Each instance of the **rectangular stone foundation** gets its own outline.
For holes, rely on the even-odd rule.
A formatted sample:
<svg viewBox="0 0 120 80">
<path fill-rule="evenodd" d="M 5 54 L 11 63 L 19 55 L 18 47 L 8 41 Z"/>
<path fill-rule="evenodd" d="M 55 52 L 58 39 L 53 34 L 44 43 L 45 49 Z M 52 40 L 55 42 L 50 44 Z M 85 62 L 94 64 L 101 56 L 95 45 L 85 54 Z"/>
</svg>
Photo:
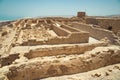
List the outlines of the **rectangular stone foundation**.
<svg viewBox="0 0 120 80">
<path fill-rule="evenodd" d="M 65 25 L 61 27 L 59 27 L 55 25 L 53 25 L 52 28 L 53 30 L 58 36 L 54 38 L 42 41 L 36 40 L 30 40 L 22 43 L 21 45 L 25 46 L 28 45 L 32 46 L 34 45 L 38 45 L 49 44 L 47 45 L 52 44 L 66 44 L 81 43 L 87 43 L 88 42 L 89 34 L 89 33 L 83 31 L 77 30 L 71 27 L 65 26 Z"/>
</svg>

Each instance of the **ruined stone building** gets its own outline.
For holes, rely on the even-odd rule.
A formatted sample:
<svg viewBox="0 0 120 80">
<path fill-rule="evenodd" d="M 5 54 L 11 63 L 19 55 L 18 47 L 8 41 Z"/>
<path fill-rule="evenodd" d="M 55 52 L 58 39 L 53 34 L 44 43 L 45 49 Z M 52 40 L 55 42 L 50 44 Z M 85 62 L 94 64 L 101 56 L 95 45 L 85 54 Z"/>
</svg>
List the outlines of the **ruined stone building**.
<svg viewBox="0 0 120 80">
<path fill-rule="evenodd" d="M 118 18 L 110 18 L 94 17 L 86 16 L 86 12 L 78 12 L 78 13 L 77 17 L 71 18 L 56 17 L 34 18 L 20 19 L 13 21 L 5 22 L 1 22 L 0 25 L 0 80 L 108 80 L 119 80 L 120 78 L 120 23 L 120 19 Z"/>
</svg>

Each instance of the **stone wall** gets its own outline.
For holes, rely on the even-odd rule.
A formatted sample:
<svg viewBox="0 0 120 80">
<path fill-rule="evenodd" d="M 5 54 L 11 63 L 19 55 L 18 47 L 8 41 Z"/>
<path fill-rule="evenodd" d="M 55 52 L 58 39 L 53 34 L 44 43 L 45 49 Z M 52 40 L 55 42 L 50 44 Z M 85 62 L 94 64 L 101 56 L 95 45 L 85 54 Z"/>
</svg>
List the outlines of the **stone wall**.
<svg viewBox="0 0 120 80">
<path fill-rule="evenodd" d="M 63 37 L 57 37 L 50 39 L 42 41 L 39 41 L 35 40 L 35 39 L 22 42 L 23 43 L 19 45 L 26 46 L 30 46 L 39 45 L 43 45 L 47 44 L 45 45 L 56 44 L 69 44 L 82 43 L 87 43 L 88 42 L 89 34 L 87 33 L 72 33 L 74 34 L 69 34 L 69 36 Z"/>
<path fill-rule="evenodd" d="M 98 23 L 98 26 L 99 24 L 102 28 L 107 29 L 108 29 L 109 31 L 110 27 L 112 27 L 111 31 L 114 31 L 112 32 L 117 33 L 120 29 L 120 19 L 97 19 Z"/>
<path fill-rule="evenodd" d="M 108 18 L 87 18 L 86 21 L 87 24 L 91 24 L 98 25 L 102 28 L 113 31 L 115 34 L 120 30 L 120 19 Z"/>
<path fill-rule="evenodd" d="M 77 15 L 77 17 L 82 18 L 86 16 L 86 13 L 84 12 L 78 12 Z"/>
<path fill-rule="evenodd" d="M 7 76 L 8 80 L 37 80 L 48 77 L 60 76 L 61 75 L 73 74 L 82 72 L 86 72 L 92 70 L 109 65 L 115 64 L 120 62 L 120 53 L 119 55 L 120 50 L 118 48 L 108 47 L 104 47 L 102 48 L 98 48 L 94 51 L 91 51 L 84 54 L 78 55 L 72 55 L 64 56 L 66 55 L 57 56 L 41 57 L 34 59 L 30 60 L 27 62 L 22 62 L 22 63 L 9 66 L 5 67 L 8 68 L 10 68 L 9 69 L 8 73 L 7 70 L 4 74 Z"/>
<path fill-rule="evenodd" d="M 68 36 L 70 32 L 70 31 L 64 29 L 55 25 L 52 25 L 52 28 L 57 35 L 60 36 Z"/>
<path fill-rule="evenodd" d="M 98 25 L 98 21 L 94 18 L 86 18 L 86 22 L 87 24 L 91 24 Z"/>
<path fill-rule="evenodd" d="M 24 53 L 24 56 L 28 58 L 29 59 L 38 57 L 49 56 L 63 55 L 63 54 L 67 55 L 76 54 L 81 54 L 87 51 L 89 51 L 95 48 L 96 47 L 101 46 L 105 46 L 108 44 L 103 42 L 102 42 L 99 42 L 95 43 L 90 43 L 78 44 L 68 45 L 58 46 L 50 47 L 46 48 L 48 47 L 44 48 L 45 47 L 41 48 L 38 48 L 30 50 L 28 53 Z"/>
<path fill-rule="evenodd" d="M 82 24 L 84 23 L 79 23 L 75 22 L 77 23 L 72 23 L 72 25 L 71 26 L 78 29 L 89 32 L 91 37 L 92 37 L 96 39 L 100 40 L 106 37 L 111 41 L 111 43 L 115 44 L 116 42 L 116 36 L 110 31 L 99 28 L 95 28 L 91 26 L 93 25 Z"/>
<path fill-rule="evenodd" d="M 87 32 L 78 30 L 71 27 L 65 26 L 65 25 L 62 27 L 59 26 L 59 27 L 55 25 L 52 26 L 53 31 L 59 36 L 53 38 L 42 41 L 36 40 L 38 39 L 33 39 L 25 41 L 20 45 L 25 45 L 23 46 L 28 45 L 36 45 L 51 44 L 66 44 L 81 43 L 87 43 L 89 38 L 89 33 Z"/>
</svg>

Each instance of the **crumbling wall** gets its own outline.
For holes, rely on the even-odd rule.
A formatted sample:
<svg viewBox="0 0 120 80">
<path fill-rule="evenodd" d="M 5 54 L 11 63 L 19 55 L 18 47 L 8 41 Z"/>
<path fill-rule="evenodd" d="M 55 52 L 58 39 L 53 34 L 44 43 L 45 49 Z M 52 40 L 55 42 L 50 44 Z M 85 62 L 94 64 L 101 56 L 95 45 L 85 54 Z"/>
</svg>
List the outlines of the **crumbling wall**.
<svg viewBox="0 0 120 80">
<path fill-rule="evenodd" d="M 50 77 L 42 79 L 40 80 L 102 80 L 100 79 L 105 80 L 119 80 L 120 78 L 120 63 L 116 64 L 115 64 L 100 68 L 95 70 L 82 73 L 79 73 L 70 75 L 66 75 L 60 76 Z"/>
<path fill-rule="evenodd" d="M 67 40 L 69 44 L 70 42 L 73 43 L 88 43 L 89 37 L 89 33 L 84 32 L 86 33 L 82 32 L 74 32 L 74 34 L 73 32 Z"/>
<path fill-rule="evenodd" d="M 78 12 L 77 15 L 77 17 L 82 18 L 83 18 L 87 15 L 86 14 L 85 12 Z"/>
<path fill-rule="evenodd" d="M 64 36 L 64 37 L 53 38 L 53 39 L 49 40 L 49 42 L 47 42 L 52 44 L 61 44 L 61 43 L 85 43 L 88 42 L 89 34 L 88 32 L 81 31 L 71 27 L 70 26 L 62 25 L 63 26 L 57 27 L 57 26 L 54 26 L 55 29 L 57 27 L 57 31 L 55 31 L 57 34 L 63 34 L 61 33 L 62 31 L 65 31 L 66 32 L 69 34 L 67 36 Z M 60 31 L 60 33 L 59 32 Z M 63 33 L 65 33 L 63 32 Z M 53 29 L 54 30 L 54 29 Z M 59 30 L 59 31 L 58 31 Z M 61 31 L 60 30 L 61 30 Z"/>
<path fill-rule="evenodd" d="M 94 18 L 86 18 L 86 22 L 87 24 L 91 24 L 98 25 L 98 21 Z"/>
<path fill-rule="evenodd" d="M 97 19 L 98 23 L 98 25 L 105 29 L 113 31 L 115 34 L 120 30 L 120 19 Z M 111 26 L 111 30 L 110 28 Z"/>
<path fill-rule="evenodd" d="M 95 37 L 94 38 L 99 40 L 104 38 L 107 37 L 111 42 L 111 43 L 115 44 L 113 43 L 116 43 L 116 36 L 110 31 L 98 28 L 95 28 L 90 25 L 85 24 L 81 23 L 72 23 L 72 25 L 71 26 L 78 29 L 89 32 L 91 37 Z"/>
<path fill-rule="evenodd" d="M 120 50 L 118 48 L 108 47 L 104 47 L 102 48 L 98 48 L 94 51 L 91 51 L 84 54 L 78 55 L 71 55 L 65 56 L 63 55 L 55 57 L 56 56 L 46 57 L 38 58 L 31 60 L 30 60 L 27 62 L 22 62 L 24 63 L 8 66 L 9 70 L 10 71 L 5 74 L 9 80 L 35 80 L 47 77 L 63 75 L 69 74 L 73 74 L 77 73 L 84 72 L 92 70 L 109 65 L 115 64 L 120 62 L 120 53 L 119 55 Z"/>
<path fill-rule="evenodd" d="M 79 44 L 71 45 L 67 46 L 69 45 L 64 46 L 66 45 L 62 46 L 58 46 L 45 48 L 41 48 L 31 49 L 28 53 L 24 53 L 24 56 L 28 58 L 29 59 L 38 57 L 49 56 L 53 56 L 67 54 L 65 55 L 76 54 L 81 54 L 87 51 L 89 51 L 95 48 L 95 47 L 102 46 L 106 46 L 107 44 L 103 42 L 98 42 L 96 43 L 91 43 Z"/>
<path fill-rule="evenodd" d="M 57 35 L 60 36 L 68 36 L 70 32 L 69 31 L 62 28 L 55 25 L 52 25 L 52 28 Z"/>
<path fill-rule="evenodd" d="M 33 40 L 23 41 L 22 44 L 19 45 L 26 46 L 30 46 L 39 45 L 43 45 L 47 44 L 45 45 L 56 44 L 69 44 L 82 43 L 87 43 L 88 42 L 89 34 L 87 33 L 71 33 L 73 34 L 69 34 L 69 36 L 61 37 L 57 37 L 50 39 L 42 41 L 38 41 L 34 39 Z"/>
<path fill-rule="evenodd" d="M 120 19 L 110 18 L 86 18 L 86 22 L 87 24 L 91 24 L 98 25 L 102 28 L 113 31 L 115 34 L 120 30 Z"/>
<path fill-rule="evenodd" d="M 22 42 L 22 44 L 20 43 L 22 45 L 35 45 L 50 44 L 66 44 L 81 43 L 87 43 L 89 38 L 89 33 L 87 32 L 78 30 L 71 27 L 65 26 L 63 24 L 63 27 L 58 26 L 54 25 L 52 27 L 53 31 L 59 36 L 53 38 L 49 38 L 41 41 L 36 39 L 27 40 Z"/>
<path fill-rule="evenodd" d="M 45 45 L 54 44 L 69 44 L 82 43 L 87 43 L 88 42 L 89 34 L 87 33 L 71 33 L 73 34 L 69 34 L 69 36 L 63 37 L 57 37 L 50 39 L 42 41 L 38 41 L 34 39 L 33 40 L 23 41 L 22 44 L 19 45 L 25 46 L 29 46 L 40 45 L 47 44 Z"/>
</svg>

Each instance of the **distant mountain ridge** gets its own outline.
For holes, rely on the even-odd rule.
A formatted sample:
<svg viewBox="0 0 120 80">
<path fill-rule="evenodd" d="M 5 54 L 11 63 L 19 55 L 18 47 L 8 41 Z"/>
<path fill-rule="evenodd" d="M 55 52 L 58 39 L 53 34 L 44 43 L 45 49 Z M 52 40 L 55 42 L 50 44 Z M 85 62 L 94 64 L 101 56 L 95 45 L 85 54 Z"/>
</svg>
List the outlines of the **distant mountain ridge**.
<svg viewBox="0 0 120 80">
<path fill-rule="evenodd" d="M 115 14 L 113 15 L 109 15 L 106 17 L 120 17 L 120 14 Z"/>
</svg>

